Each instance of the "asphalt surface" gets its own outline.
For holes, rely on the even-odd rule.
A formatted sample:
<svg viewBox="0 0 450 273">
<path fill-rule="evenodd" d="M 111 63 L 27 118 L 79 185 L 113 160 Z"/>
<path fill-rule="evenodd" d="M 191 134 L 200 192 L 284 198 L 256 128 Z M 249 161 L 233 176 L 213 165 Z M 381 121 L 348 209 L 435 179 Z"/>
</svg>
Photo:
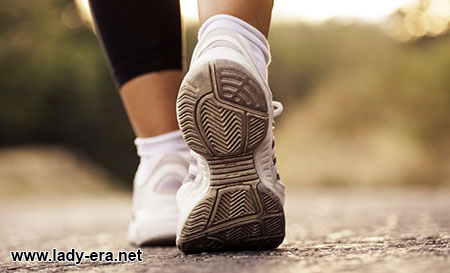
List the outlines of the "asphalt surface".
<svg viewBox="0 0 450 273">
<path fill-rule="evenodd" d="M 450 272 L 450 191 L 446 189 L 425 190 L 421 189 L 386 189 L 356 190 L 348 189 L 332 190 L 311 189 L 298 192 L 288 191 L 286 208 L 287 220 L 287 236 L 283 244 L 276 250 L 215 253 L 184 255 L 174 247 L 143 247 L 143 262 L 115 263 L 98 263 L 84 261 L 79 266 L 71 262 L 59 263 L 20 263 L 11 261 L 10 251 L 33 250 L 51 251 L 53 247 L 58 250 L 99 251 L 137 250 L 126 242 L 126 230 L 130 214 L 130 194 L 103 194 L 78 198 L 72 197 L 0 200 L 0 272 L 25 272 L 44 271 L 49 272 L 74 271 L 97 272 L 240 272 L 388 272 Z"/>
</svg>

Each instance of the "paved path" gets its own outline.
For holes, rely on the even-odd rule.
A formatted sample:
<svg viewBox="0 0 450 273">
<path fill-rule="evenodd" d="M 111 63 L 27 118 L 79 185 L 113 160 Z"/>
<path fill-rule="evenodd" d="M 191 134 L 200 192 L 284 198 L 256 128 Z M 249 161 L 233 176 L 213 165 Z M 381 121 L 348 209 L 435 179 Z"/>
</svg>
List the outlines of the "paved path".
<svg viewBox="0 0 450 273">
<path fill-rule="evenodd" d="M 383 272 L 450 272 L 450 190 L 342 190 L 334 191 L 328 190 L 308 190 L 298 193 L 289 191 L 287 199 L 287 238 L 280 248 L 272 251 L 184 255 L 174 247 L 158 248 L 144 248 L 144 261 L 140 263 L 129 263 L 121 264 L 84 262 L 79 266 L 69 263 L 11 263 L 9 250 L 50 250 L 55 247 L 60 250 L 73 248 L 84 251 L 98 251 L 136 250 L 127 244 L 125 233 L 129 217 L 130 199 L 128 195 L 118 195 L 77 198 L 69 198 L 65 200 L 39 199 L 19 203 L 0 199 L 0 272 L 23 272 L 44 270 L 49 272 L 72 271 L 79 270 L 89 272 L 233 272 Z"/>
</svg>

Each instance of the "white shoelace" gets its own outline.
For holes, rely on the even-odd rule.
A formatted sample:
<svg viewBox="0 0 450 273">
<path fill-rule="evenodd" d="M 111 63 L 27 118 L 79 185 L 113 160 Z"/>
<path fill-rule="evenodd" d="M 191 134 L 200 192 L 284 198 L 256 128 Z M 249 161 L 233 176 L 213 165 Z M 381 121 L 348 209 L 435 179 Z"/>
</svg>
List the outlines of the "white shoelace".
<svg viewBox="0 0 450 273">
<path fill-rule="evenodd" d="M 281 102 L 275 101 L 273 101 L 274 111 L 274 117 L 278 117 L 283 112 L 284 108 Z"/>
<path fill-rule="evenodd" d="M 276 101 L 272 101 L 274 109 L 274 117 L 277 117 L 281 115 L 284 109 L 284 108 L 281 102 Z M 274 137 L 272 141 L 273 159 L 272 157 L 273 162 L 273 166 L 275 169 L 277 177 L 277 180 L 280 180 L 280 176 L 278 172 L 277 167 L 276 165 L 277 161 L 274 149 L 275 149 L 275 141 Z M 273 127 L 271 128 L 275 129 L 274 124 L 272 124 Z M 275 120 L 272 122 L 275 123 Z"/>
</svg>

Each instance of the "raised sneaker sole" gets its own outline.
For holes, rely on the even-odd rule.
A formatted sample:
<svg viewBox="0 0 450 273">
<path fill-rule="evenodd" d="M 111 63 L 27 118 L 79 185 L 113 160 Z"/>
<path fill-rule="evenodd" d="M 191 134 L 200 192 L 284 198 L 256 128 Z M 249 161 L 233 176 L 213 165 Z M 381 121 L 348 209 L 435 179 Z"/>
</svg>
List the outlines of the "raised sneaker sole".
<svg viewBox="0 0 450 273">
<path fill-rule="evenodd" d="M 204 157 L 210 168 L 210 184 L 208 192 L 192 210 L 186 220 L 177 241 L 178 248 L 185 252 L 193 252 L 254 249 L 271 249 L 281 245 L 285 235 L 285 221 L 283 207 L 278 197 L 260 181 L 255 165 L 254 150 L 263 142 L 269 127 L 269 109 L 264 92 L 258 82 L 246 68 L 240 64 L 232 61 L 219 59 L 207 63 L 191 71 L 180 90 L 177 103 L 178 121 L 186 143 L 194 151 Z"/>
<path fill-rule="evenodd" d="M 138 246 L 171 246 L 175 245 L 176 237 L 176 226 L 178 221 L 178 217 L 158 217 L 157 212 L 155 217 L 140 217 L 139 221 L 133 220 L 130 224 L 128 228 L 128 238 L 131 244 Z"/>
</svg>

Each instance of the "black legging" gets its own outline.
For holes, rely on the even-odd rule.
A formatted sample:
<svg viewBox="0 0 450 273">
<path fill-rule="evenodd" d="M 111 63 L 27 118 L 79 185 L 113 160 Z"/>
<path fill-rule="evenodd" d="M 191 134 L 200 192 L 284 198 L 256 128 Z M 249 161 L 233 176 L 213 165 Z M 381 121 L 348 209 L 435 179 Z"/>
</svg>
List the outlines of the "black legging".
<svg viewBox="0 0 450 273">
<path fill-rule="evenodd" d="M 154 71 L 172 69 L 182 69 L 182 46 L 181 27 L 180 8 L 178 0 L 89 0 L 93 16 L 95 20 L 97 33 L 101 40 L 118 88 L 130 79 L 143 74 Z"/>
</svg>

